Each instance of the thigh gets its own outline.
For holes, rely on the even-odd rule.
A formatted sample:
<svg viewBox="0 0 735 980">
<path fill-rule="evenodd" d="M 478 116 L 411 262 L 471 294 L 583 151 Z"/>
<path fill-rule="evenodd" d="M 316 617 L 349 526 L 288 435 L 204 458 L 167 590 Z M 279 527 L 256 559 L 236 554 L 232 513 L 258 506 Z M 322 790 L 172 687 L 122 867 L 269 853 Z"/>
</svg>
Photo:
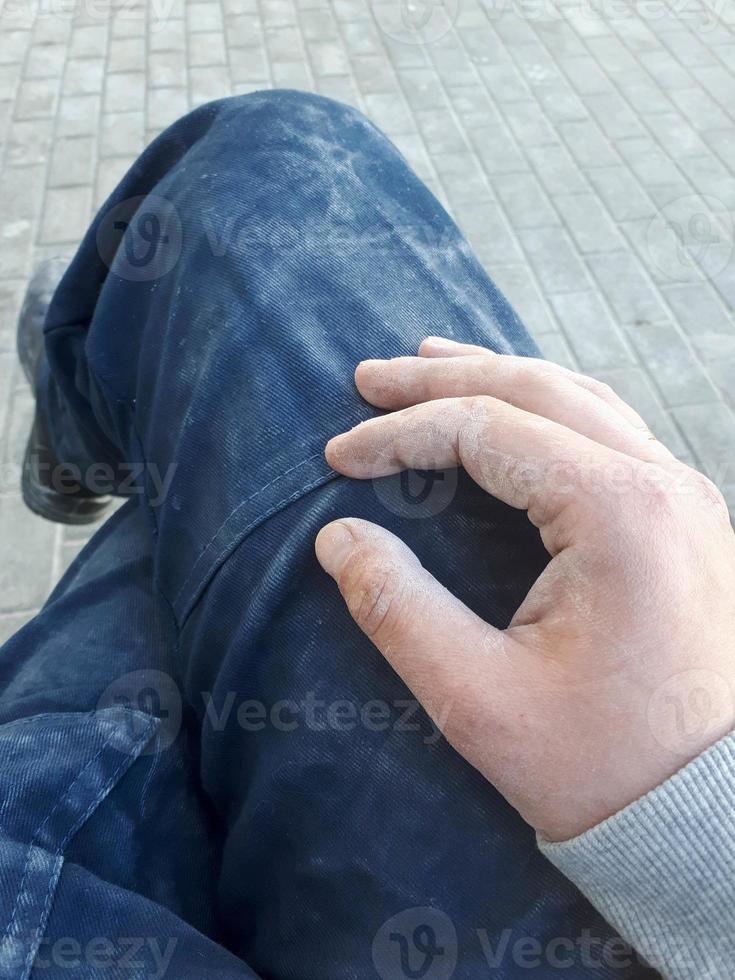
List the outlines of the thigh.
<svg viewBox="0 0 735 980">
<path fill-rule="evenodd" d="M 453 222 L 389 141 L 356 110 L 316 96 L 287 91 L 259 93 L 206 106 L 176 124 L 144 153 L 99 215 L 55 297 L 45 331 L 55 378 L 103 457 L 102 446 L 114 445 L 146 492 L 157 534 L 154 558 L 157 581 L 181 625 L 219 564 L 262 517 L 332 477 L 321 452 L 328 436 L 372 414 L 356 393 L 352 375 L 360 358 L 415 353 L 421 338 L 433 332 L 519 354 L 536 351 L 525 329 L 477 261 Z"/>
<path fill-rule="evenodd" d="M 359 484 L 340 479 L 309 492 L 253 530 L 215 574 L 182 630 L 182 648 L 187 659 L 186 698 L 197 705 L 201 724 L 203 784 L 228 824 L 217 897 L 229 944 L 262 975 L 296 980 L 378 976 L 398 980 L 405 977 L 525 977 L 533 964 L 541 977 L 636 977 L 648 974 L 640 964 L 620 953 L 615 934 L 575 888 L 538 853 L 532 831 L 491 787 L 448 746 L 399 679 L 352 622 L 335 587 L 313 559 L 313 540 L 320 526 L 337 516 L 352 515 L 377 521 L 401 536 L 441 581 L 487 620 L 503 626 L 546 559 L 533 527 L 487 497 L 459 473 L 456 485 L 401 485 L 399 478 Z M 446 950 L 433 961 L 431 944 Z"/>
<path fill-rule="evenodd" d="M 41 909 L 53 896 L 55 909 L 77 905 L 77 920 L 52 918 L 49 928 L 78 942 L 89 924 L 93 935 L 108 935 L 104 912 L 108 888 L 122 916 L 134 919 L 141 909 L 157 907 L 170 926 L 179 917 L 193 929 L 216 937 L 214 868 L 220 852 L 221 831 L 198 781 L 195 760 L 199 749 L 179 693 L 172 616 L 154 589 L 149 518 L 137 501 L 131 501 L 109 520 L 73 563 L 41 611 L 0 649 L 0 743 L 3 747 L 2 799 L 13 802 L 0 815 L 0 847 L 7 856 L 7 838 L 15 840 L 25 862 L 15 877 L 10 860 L 4 860 L 0 920 L 7 914 L 6 942 L 17 930 L 18 946 L 26 957 L 32 923 L 41 933 Z M 180 860 L 182 850 L 190 854 L 184 867 Z M 39 871 L 32 873 L 37 848 Z"/>
</svg>

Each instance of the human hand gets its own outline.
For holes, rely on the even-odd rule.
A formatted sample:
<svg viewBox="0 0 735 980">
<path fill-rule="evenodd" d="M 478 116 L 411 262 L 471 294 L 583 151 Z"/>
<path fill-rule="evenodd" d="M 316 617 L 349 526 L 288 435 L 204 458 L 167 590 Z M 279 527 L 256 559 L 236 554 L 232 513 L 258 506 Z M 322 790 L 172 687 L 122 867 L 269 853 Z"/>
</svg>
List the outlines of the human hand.
<svg viewBox="0 0 735 980">
<path fill-rule="evenodd" d="M 422 343 L 418 357 L 362 362 L 355 373 L 359 390 L 371 404 L 391 411 L 329 441 L 325 452 L 330 465 L 346 476 L 368 479 L 410 468 L 429 469 L 461 465 L 487 492 L 528 513 L 552 559 L 504 631 L 485 623 L 440 585 L 401 541 L 377 525 L 347 517 L 326 526 L 317 537 L 316 550 L 321 564 L 335 579 L 353 617 L 442 727 L 450 744 L 477 768 L 545 839 L 559 841 L 578 835 L 649 791 L 735 727 L 735 539 L 724 500 L 711 482 L 679 461 L 652 436 L 638 415 L 605 385 L 544 361 L 499 355 L 431 337 Z M 692 720 L 703 690 L 706 719 Z M 672 707 L 684 729 L 671 731 Z"/>
</svg>

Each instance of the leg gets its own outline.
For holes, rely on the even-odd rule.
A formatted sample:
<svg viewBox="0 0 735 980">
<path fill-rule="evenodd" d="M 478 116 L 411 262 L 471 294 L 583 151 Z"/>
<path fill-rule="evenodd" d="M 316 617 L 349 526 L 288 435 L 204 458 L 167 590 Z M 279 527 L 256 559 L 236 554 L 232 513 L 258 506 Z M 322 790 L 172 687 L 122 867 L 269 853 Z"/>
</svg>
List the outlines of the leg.
<svg viewBox="0 0 735 980">
<path fill-rule="evenodd" d="M 227 945 L 265 976 L 335 978 L 388 969 L 402 950 L 380 930 L 386 920 L 419 906 L 435 906 L 453 922 L 460 953 L 456 976 L 475 978 L 488 968 L 476 930 L 484 930 L 488 950 L 509 949 L 521 937 L 577 939 L 585 927 L 604 940 L 611 932 L 576 891 L 537 854 L 530 832 L 504 802 L 441 741 L 395 676 L 354 627 L 313 556 L 313 540 L 321 524 L 346 512 L 380 522 L 398 533 L 461 599 L 494 624 L 506 623 L 547 557 L 525 517 L 487 498 L 462 474 L 444 474 L 412 496 L 398 477 L 361 485 L 334 477 L 321 456 L 325 440 L 370 412 L 355 395 L 351 374 L 360 358 L 413 353 L 423 335 L 437 333 L 515 353 L 534 353 L 533 344 L 441 208 L 389 143 L 359 113 L 326 100 L 282 91 L 215 103 L 178 122 L 145 153 L 97 219 L 55 297 L 45 331 L 52 374 L 46 403 L 71 415 L 78 463 L 102 460 L 135 467 L 150 528 L 152 575 L 158 599 L 171 613 L 174 678 L 196 723 L 202 787 L 224 826 L 223 858 L 217 882 L 218 909 Z M 526 975 L 506 950 L 504 975 Z M 598 976 L 633 976 L 637 972 L 600 967 Z M 63 432 L 52 436 L 63 456 Z M 577 961 L 568 976 L 586 975 Z M 437 568 L 439 554 L 455 557 Z"/>
<path fill-rule="evenodd" d="M 60 459 L 77 461 L 85 472 L 96 461 L 137 466 L 147 477 L 148 497 L 157 500 L 162 486 L 172 480 L 168 504 L 156 508 L 161 539 L 183 550 L 160 567 L 161 586 L 183 621 L 214 566 L 223 542 L 231 549 L 251 520 L 263 514 L 262 497 L 249 499 L 260 480 L 265 496 L 284 499 L 316 480 L 331 479 L 322 458 L 323 439 L 343 422 L 364 418 L 367 410 L 355 397 L 351 375 L 360 357 L 412 352 L 428 332 L 448 333 L 505 351 L 536 352 L 516 316 L 489 280 L 444 211 L 387 140 L 355 111 L 297 93 L 279 92 L 211 104 L 180 121 L 142 157 L 101 212 L 56 295 L 47 321 L 46 340 L 54 377 L 47 394 L 47 417 L 63 419 L 55 440 Z M 230 467 L 215 493 L 204 491 L 209 473 L 192 474 L 202 459 L 210 457 L 218 433 L 227 433 L 225 450 L 248 467 Z M 301 423 L 301 439 L 285 439 L 276 419 Z"/>
<path fill-rule="evenodd" d="M 5 803 L 0 820 L 0 974 L 5 977 L 119 976 L 199 978 L 201 957 L 207 959 L 208 976 L 254 980 L 254 973 L 223 947 L 216 915 L 217 868 L 221 853 L 219 822 L 196 777 L 196 750 L 176 686 L 175 642 L 169 610 L 157 598 L 153 582 L 150 532 L 145 510 L 131 500 L 96 534 L 37 617 L 0 648 L 0 795 Z"/>
</svg>

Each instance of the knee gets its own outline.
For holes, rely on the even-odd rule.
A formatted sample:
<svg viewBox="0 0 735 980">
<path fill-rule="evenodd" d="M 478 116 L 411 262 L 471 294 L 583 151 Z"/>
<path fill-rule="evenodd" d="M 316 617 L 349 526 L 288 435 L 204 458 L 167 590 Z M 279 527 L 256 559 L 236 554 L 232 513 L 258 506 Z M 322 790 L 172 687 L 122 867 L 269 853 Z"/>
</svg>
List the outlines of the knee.
<svg viewBox="0 0 735 980">
<path fill-rule="evenodd" d="M 225 99 L 219 103 L 221 116 L 241 134 L 257 132 L 258 138 L 265 143 L 287 141 L 292 144 L 315 138 L 344 145 L 352 140 L 363 141 L 366 137 L 373 138 L 379 135 L 375 127 L 358 109 L 326 97 L 303 91 L 286 89 L 271 89 Z"/>
<path fill-rule="evenodd" d="M 269 114 L 276 118 L 288 118 L 292 119 L 317 117 L 338 118 L 349 116 L 365 118 L 359 110 L 330 98 L 306 91 L 293 89 L 270 89 L 250 93 L 246 95 L 232 97 L 222 100 L 235 113 L 243 111 L 249 113 L 255 110 Z"/>
</svg>

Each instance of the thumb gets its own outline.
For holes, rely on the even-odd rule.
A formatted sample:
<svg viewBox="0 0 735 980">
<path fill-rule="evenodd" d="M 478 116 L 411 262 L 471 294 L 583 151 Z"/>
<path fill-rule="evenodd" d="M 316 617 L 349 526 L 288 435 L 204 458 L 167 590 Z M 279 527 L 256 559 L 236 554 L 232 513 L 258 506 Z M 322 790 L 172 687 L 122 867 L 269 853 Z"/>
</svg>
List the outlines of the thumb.
<svg viewBox="0 0 735 980">
<path fill-rule="evenodd" d="M 356 623 L 382 653 L 435 720 L 442 723 L 451 715 L 450 727 L 464 727 L 462 720 L 469 709 L 474 716 L 481 701 L 484 712 L 492 710 L 492 689 L 502 697 L 501 684 L 486 682 L 507 660 L 499 654 L 509 638 L 479 618 L 423 568 L 417 558 L 403 542 L 385 529 L 365 521 L 349 518 L 333 522 L 321 530 L 316 539 L 316 554 L 321 565 L 335 580 Z"/>
</svg>

